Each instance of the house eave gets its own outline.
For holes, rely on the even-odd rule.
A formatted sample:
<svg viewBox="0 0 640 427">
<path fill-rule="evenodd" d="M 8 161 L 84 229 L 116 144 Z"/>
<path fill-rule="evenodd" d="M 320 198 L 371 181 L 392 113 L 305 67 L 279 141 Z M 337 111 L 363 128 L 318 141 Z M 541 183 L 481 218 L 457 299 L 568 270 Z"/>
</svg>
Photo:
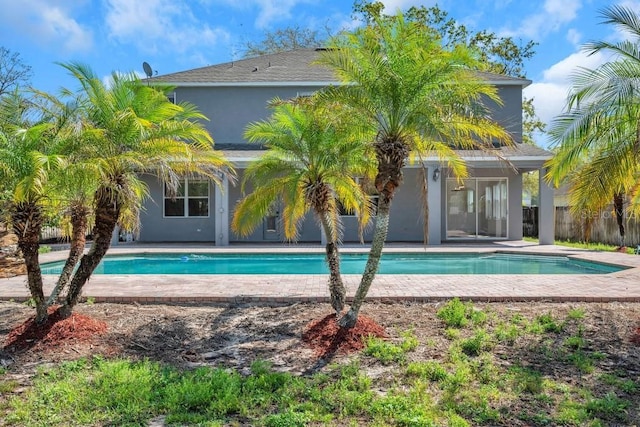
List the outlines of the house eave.
<svg viewBox="0 0 640 427">
<path fill-rule="evenodd" d="M 504 160 L 498 158 L 494 156 L 485 156 L 481 157 L 465 156 L 462 157 L 469 167 L 481 168 L 498 167 L 504 167 L 510 164 L 520 169 L 538 169 L 542 167 L 546 161 L 552 158 L 552 154 L 542 156 L 518 156 L 508 157 Z M 258 152 L 247 153 L 228 151 L 225 150 L 225 155 L 236 167 L 243 168 L 247 166 L 258 159 L 260 155 Z M 441 164 L 440 160 L 437 156 L 422 157 L 422 163 L 426 165 L 434 165 Z M 405 167 L 410 168 L 414 168 L 421 167 L 420 162 L 408 162 Z"/>
<path fill-rule="evenodd" d="M 296 86 L 313 87 L 321 87 L 345 85 L 346 84 L 336 81 L 264 81 L 242 82 L 177 82 L 157 80 L 158 82 L 172 86 L 185 88 L 186 87 L 292 87 Z M 528 80 L 524 83 L 521 81 L 488 81 L 487 83 L 493 86 L 519 86 L 524 88 L 532 82 Z"/>
<path fill-rule="evenodd" d="M 334 85 L 339 85 L 339 83 L 334 81 L 285 81 L 287 82 L 279 81 L 272 82 L 161 82 L 164 84 L 177 87 L 255 87 L 292 87 L 296 86 L 305 87 L 324 87 Z"/>
</svg>

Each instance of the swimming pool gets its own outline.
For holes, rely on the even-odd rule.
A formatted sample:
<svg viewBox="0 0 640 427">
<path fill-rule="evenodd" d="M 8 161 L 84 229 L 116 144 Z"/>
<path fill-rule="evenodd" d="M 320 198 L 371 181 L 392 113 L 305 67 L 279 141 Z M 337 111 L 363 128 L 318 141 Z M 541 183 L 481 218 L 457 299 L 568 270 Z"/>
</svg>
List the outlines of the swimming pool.
<svg viewBox="0 0 640 427">
<path fill-rule="evenodd" d="M 142 274 L 279 274 L 285 275 L 308 274 L 328 274 L 324 254 L 246 253 L 241 254 L 199 253 L 195 254 L 173 253 L 157 254 L 118 255 L 105 257 L 96 269 L 95 274 L 115 275 Z M 437 253 L 388 253 L 383 254 L 379 270 L 379 274 L 454 274 L 458 275 L 517 274 L 606 274 L 626 269 L 624 267 L 576 259 L 569 257 L 506 253 Z M 343 274 L 362 274 L 368 254 L 341 253 L 341 270 Z M 65 261 L 42 264 L 42 274 L 59 274 Z"/>
</svg>

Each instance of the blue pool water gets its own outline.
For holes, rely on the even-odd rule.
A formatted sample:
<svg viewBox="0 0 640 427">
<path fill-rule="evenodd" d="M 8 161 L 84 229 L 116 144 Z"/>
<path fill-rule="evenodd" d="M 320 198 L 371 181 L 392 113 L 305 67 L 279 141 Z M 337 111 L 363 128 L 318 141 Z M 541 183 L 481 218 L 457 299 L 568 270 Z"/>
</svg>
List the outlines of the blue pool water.
<svg viewBox="0 0 640 427">
<path fill-rule="evenodd" d="M 113 256 L 105 257 L 96 270 L 95 274 L 293 274 L 327 274 L 328 270 L 323 254 L 219 254 L 148 254 Z M 590 274 L 604 274 L 622 270 L 624 267 L 615 266 L 557 256 L 544 256 L 496 253 L 470 254 L 397 253 L 383 255 L 379 270 L 379 274 Z M 341 270 L 343 274 L 362 274 L 366 260 L 367 254 L 341 254 Z M 42 274 L 60 274 L 64 261 L 42 264 Z"/>
</svg>

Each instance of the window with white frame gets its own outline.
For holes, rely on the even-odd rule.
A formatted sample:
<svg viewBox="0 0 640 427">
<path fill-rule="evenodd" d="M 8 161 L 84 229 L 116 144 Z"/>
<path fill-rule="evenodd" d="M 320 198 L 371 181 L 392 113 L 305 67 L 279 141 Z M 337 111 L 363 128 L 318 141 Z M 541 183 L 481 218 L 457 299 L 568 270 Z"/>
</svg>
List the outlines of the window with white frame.
<svg viewBox="0 0 640 427">
<path fill-rule="evenodd" d="M 209 182 L 205 180 L 190 180 L 186 179 L 181 181 L 175 194 L 171 194 L 166 185 L 164 189 L 164 217 L 209 217 Z"/>
</svg>

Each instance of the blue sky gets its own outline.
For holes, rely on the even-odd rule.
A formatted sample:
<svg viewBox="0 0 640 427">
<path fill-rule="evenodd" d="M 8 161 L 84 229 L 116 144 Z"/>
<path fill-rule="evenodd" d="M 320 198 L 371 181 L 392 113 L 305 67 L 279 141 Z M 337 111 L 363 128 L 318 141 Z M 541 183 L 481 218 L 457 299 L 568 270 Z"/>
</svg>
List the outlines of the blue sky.
<svg viewBox="0 0 640 427">
<path fill-rule="evenodd" d="M 54 92 L 61 86 L 74 87 L 73 82 L 56 62 L 78 61 L 89 65 L 100 75 L 105 77 L 112 71 L 135 71 L 143 75 L 142 62 L 146 60 L 159 75 L 239 59 L 248 41 L 257 41 L 267 31 L 290 26 L 315 29 L 324 35 L 326 27 L 333 31 L 358 25 L 351 17 L 353 2 L 336 0 L 12 0 L 0 0 L 0 45 L 20 54 L 24 62 L 33 68 L 32 84 L 39 89 Z M 622 4 L 640 12 L 640 0 L 615 2 L 596 0 L 447 0 L 441 1 L 383 0 L 388 13 L 415 5 L 431 6 L 437 4 L 459 22 L 476 31 L 484 29 L 525 41 L 532 40 L 538 43 L 536 56 L 526 63 L 526 75 L 534 83 L 525 90 L 526 96 L 533 97 L 539 115 L 546 123 L 561 111 L 568 87 L 567 76 L 578 66 L 595 67 L 605 60 L 601 55 L 587 57 L 580 49 L 585 42 L 592 40 L 615 40 L 621 37 L 612 26 L 602 25 L 598 11 L 609 4 Z M 537 142 L 546 146 L 546 141 L 542 136 Z"/>
</svg>

